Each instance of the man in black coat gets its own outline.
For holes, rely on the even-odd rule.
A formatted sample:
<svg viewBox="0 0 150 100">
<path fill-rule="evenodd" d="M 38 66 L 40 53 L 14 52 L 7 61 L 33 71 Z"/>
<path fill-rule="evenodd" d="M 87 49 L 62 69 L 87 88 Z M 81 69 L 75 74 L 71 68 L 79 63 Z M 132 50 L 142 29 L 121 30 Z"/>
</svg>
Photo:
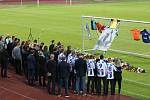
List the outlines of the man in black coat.
<svg viewBox="0 0 150 100">
<path fill-rule="evenodd" d="M 85 81 L 87 66 L 85 59 L 84 61 L 84 57 L 81 53 L 81 55 L 79 55 L 79 59 L 76 60 L 75 63 L 76 79 L 76 85 L 75 94 L 78 94 L 80 90 L 80 94 L 85 95 Z"/>
<path fill-rule="evenodd" d="M 54 50 L 55 44 L 55 40 L 52 40 L 51 43 L 50 47 L 49 45 L 49 50 L 50 54 L 52 54 Z"/>
<path fill-rule="evenodd" d="M 39 78 L 39 85 L 45 87 L 46 85 L 46 59 L 42 51 L 40 51 L 39 56 L 39 63 L 38 61 L 39 65 L 39 74 L 38 72 Z M 42 76 L 43 78 L 43 83 L 42 80 Z"/>
<path fill-rule="evenodd" d="M 35 51 L 33 50 L 31 50 L 31 52 L 29 56 L 27 58 L 28 72 L 28 84 L 32 86 L 34 85 L 35 77 L 35 68 L 36 64 L 35 55 L 34 57 Z"/>
<path fill-rule="evenodd" d="M 1 62 L 0 60 L 1 64 L 1 68 L 2 66 L 1 70 L 1 74 L 2 78 L 7 78 L 7 74 L 8 62 L 9 55 L 6 49 L 4 47 L 0 52 L 1 58 L 0 56 Z"/>
<path fill-rule="evenodd" d="M 64 81 L 65 88 L 65 92 L 66 96 L 64 97 L 69 97 L 68 83 L 69 76 L 70 72 L 70 68 L 69 64 L 64 60 L 66 59 L 65 56 L 62 56 L 61 59 L 61 61 L 58 65 L 58 70 L 59 84 L 59 96 L 63 95 L 62 94 L 62 86 Z"/>
<path fill-rule="evenodd" d="M 55 95 L 55 90 L 56 82 L 55 78 L 56 80 L 56 70 L 57 64 L 55 60 L 54 59 L 54 54 L 52 54 L 51 53 L 50 58 L 47 63 L 46 68 L 47 66 L 47 71 L 48 81 L 47 86 L 48 92 L 50 95 L 50 91 L 51 81 L 52 83 L 52 94 Z"/>
</svg>

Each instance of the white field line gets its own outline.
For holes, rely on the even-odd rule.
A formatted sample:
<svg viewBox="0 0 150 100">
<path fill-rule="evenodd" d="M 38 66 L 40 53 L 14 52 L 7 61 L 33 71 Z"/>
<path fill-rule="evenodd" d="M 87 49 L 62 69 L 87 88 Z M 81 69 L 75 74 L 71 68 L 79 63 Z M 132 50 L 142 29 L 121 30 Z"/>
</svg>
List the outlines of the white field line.
<svg viewBox="0 0 150 100">
<path fill-rule="evenodd" d="M 123 54 L 127 54 L 136 56 L 146 58 L 150 58 L 150 55 L 143 54 L 132 52 L 125 51 L 112 49 L 108 49 L 111 51 Z M 94 49 L 88 49 L 86 50 L 82 50 L 86 52 L 89 51 L 94 51 Z"/>
<path fill-rule="evenodd" d="M 128 91 L 126 90 L 122 90 L 122 91 L 127 93 L 130 94 L 142 97 L 147 98 L 149 98 L 150 100 L 150 96 L 145 96 L 147 95 L 140 94 L 133 92 Z"/>
<path fill-rule="evenodd" d="M 148 84 L 136 81 L 124 78 L 123 79 L 123 80 L 127 81 L 138 84 L 150 87 L 150 84 Z"/>
<path fill-rule="evenodd" d="M 37 100 L 30 97 L 26 96 L 15 91 L 4 87 L 0 87 L 1 88 L 7 91 L 15 94 L 21 96 L 30 100 Z"/>
<path fill-rule="evenodd" d="M 133 55 L 142 57 L 146 58 L 150 58 L 150 55 L 143 54 L 131 52 L 119 50 L 111 49 L 109 50 L 111 51 L 120 53 Z"/>
</svg>

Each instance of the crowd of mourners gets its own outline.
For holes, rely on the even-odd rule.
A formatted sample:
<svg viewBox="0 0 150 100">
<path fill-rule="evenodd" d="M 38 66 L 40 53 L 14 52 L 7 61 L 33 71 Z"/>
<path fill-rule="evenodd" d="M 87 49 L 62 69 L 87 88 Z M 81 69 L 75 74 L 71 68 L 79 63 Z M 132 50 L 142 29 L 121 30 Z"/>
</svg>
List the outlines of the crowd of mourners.
<svg viewBox="0 0 150 100">
<path fill-rule="evenodd" d="M 35 39 L 32 43 L 30 40 L 21 42 L 20 39 L 14 36 L 9 36 L 3 37 L 5 36 L 0 36 L 0 54 L 1 74 L 2 78 L 8 78 L 7 70 L 10 63 L 13 67 L 14 65 L 15 73 L 19 75 L 24 75 L 27 80 L 28 84 L 28 85 L 33 86 L 37 85 L 37 84 L 43 87 L 47 87 L 48 94 L 62 96 L 62 91 L 64 87 L 65 91 L 65 97 L 69 97 L 69 95 L 70 91 L 74 91 L 75 96 L 76 95 L 83 95 L 90 94 L 103 95 L 107 96 L 109 94 L 109 90 L 111 95 L 113 95 L 117 92 L 115 92 L 116 83 L 118 83 L 118 93 L 119 95 L 121 91 L 122 71 L 122 63 L 120 59 L 118 58 L 104 58 L 104 55 L 100 55 L 99 57 L 96 57 L 90 54 L 86 55 L 71 49 L 71 46 L 68 46 L 66 50 L 65 49 L 64 45 L 60 42 L 59 41 L 56 45 L 54 40 L 52 40 L 49 47 L 44 44 L 45 43 L 40 43 L 36 40 Z M 109 88 L 109 84 L 110 86 L 110 91 Z"/>
</svg>

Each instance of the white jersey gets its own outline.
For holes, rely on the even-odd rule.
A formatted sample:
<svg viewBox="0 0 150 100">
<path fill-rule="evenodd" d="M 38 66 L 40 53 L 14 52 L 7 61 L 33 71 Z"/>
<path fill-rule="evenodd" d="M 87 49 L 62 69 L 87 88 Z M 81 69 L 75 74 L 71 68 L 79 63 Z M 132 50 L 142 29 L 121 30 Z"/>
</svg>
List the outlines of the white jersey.
<svg viewBox="0 0 150 100">
<path fill-rule="evenodd" d="M 117 71 L 116 66 L 115 68 L 114 64 L 110 63 L 107 63 L 107 79 L 114 79 L 114 71 Z"/>
<path fill-rule="evenodd" d="M 62 60 L 61 61 L 62 57 L 67 57 L 63 54 L 65 53 L 60 53 L 58 56 L 58 62 L 59 64 Z"/>
<path fill-rule="evenodd" d="M 101 60 L 99 61 L 98 61 L 96 65 L 97 67 L 97 76 L 100 77 L 105 77 L 106 75 L 107 70 L 106 72 L 107 69 L 107 65 L 105 61 Z"/>
<path fill-rule="evenodd" d="M 77 58 L 77 56 L 72 54 L 71 52 L 68 56 L 67 61 L 67 62 L 70 66 L 70 71 L 72 71 L 74 66 L 75 66 L 75 61 Z"/>
<path fill-rule="evenodd" d="M 95 60 L 93 59 L 88 59 L 87 62 L 87 75 L 90 76 L 94 76 L 95 63 Z"/>
</svg>

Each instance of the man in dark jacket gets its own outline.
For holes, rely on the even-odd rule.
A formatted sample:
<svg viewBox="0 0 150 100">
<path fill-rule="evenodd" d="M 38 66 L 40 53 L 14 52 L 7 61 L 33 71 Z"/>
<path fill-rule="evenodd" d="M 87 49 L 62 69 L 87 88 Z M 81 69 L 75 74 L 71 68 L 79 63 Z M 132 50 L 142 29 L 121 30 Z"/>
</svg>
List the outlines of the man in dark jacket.
<svg viewBox="0 0 150 100">
<path fill-rule="evenodd" d="M 58 70 L 59 84 L 59 96 L 63 95 L 62 94 L 62 86 L 64 81 L 65 88 L 65 92 L 66 96 L 64 97 L 69 97 L 68 83 L 69 76 L 70 72 L 70 68 L 69 64 L 64 60 L 66 59 L 65 56 L 62 56 L 61 59 L 61 61 L 58 65 Z"/>
<path fill-rule="evenodd" d="M 47 63 L 47 71 L 48 81 L 47 86 L 48 92 L 50 95 L 50 91 L 51 81 L 52 83 L 52 94 L 55 95 L 55 89 L 56 81 L 55 83 L 56 79 L 55 81 L 56 77 L 56 70 L 57 64 L 55 60 L 54 59 L 54 54 L 52 54 L 51 53 L 50 58 Z"/>
<path fill-rule="evenodd" d="M 1 64 L 1 68 L 2 66 L 1 70 L 1 74 L 2 78 L 7 78 L 7 74 L 8 62 L 9 55 L 6 49 L 7 48 L 3 48 L 0 52 L 1 58 L 1 62 L 0 60 Z"/>
<path fill-rule="evenodd" d="M 85 95 L 85 79 L 87 67 L 86 61 L 84 59 L 82 53 L 80 56 L 79 54 L 79 59 L 76 60 L 75 63 L 76 79 L 76 87 L 75 92 L 76 90 L 75 94 L 78 94 L 80 90 L 80 94 Z"/>
<path fill-rule="evenodd" d="M 46 87 L 46 81 L 45 83 L 46 75 L 46 59 L 42 51 L 40 51 L 39 56 L 39 85 L 44 87 L 45 85 Z M 42 80 L 42 76 L 43 78 L 43 83 Z"/>
<path fill-rule="evenodd" d="M 49 45 L 49 50 L 50 54 L 52 54 L 54 50 L 55 44 L 55 40 L 52 40 L 51 43 L 50 47 Z"/>
<path fill-rule="evenodd" d="M 117 69 L 117 71 L 115 71 L 114 76 L 114 82 L 115 80 L 114 85 L 114 94 L 115 92 L 116 83 L 118 83 L 118 93 L 119 95 L 121 91 L 121 87 L 122 77 L 122 70 L 121 63 L 120 59 L 116 58 L 118 59 L 115 59 L 115 65 Z"/>
<path fill-rule="evenodd" d="M 35 71 L 36 62 L 34 54 L 36 52 L 33 50 L 31 50 L 31 53 L 27 58 L 28 72 L 28 84 L 33 86 L 34 85 Z"/>
</svg>

